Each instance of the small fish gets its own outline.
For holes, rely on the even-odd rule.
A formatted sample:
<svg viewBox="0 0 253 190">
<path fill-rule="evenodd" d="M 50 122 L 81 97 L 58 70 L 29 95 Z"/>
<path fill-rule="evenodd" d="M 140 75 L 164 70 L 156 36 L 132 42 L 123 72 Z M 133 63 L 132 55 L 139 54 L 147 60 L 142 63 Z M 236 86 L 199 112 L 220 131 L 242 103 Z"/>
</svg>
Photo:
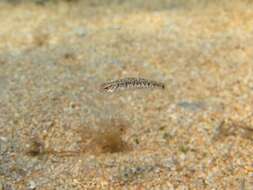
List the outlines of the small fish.
<svg viewBox="0 0 253 190">
<path fill-rule="evenodd" d="M 139 89 L 152 88 L 156 88 L 165 89 L 165 85 L 163 83 L 150 80 L 142 78 L 123 78 L 125 79 L 121 79 L 104 83 L 101 85 L 100 90 L 100 91 L 105 92 L 112 92 L 129 89 Z"/>
</svg>

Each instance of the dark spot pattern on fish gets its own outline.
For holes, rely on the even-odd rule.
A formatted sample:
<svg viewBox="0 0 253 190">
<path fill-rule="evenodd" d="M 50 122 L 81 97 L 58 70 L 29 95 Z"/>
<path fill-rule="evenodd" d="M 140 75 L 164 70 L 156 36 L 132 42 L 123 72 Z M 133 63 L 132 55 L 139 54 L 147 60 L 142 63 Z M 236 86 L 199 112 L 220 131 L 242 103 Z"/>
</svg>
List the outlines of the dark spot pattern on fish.
<svg viewBox="0 0 253 190">
<path fill-rule="evenodd" d="M 104 83 L 100 86 L 100 91 L 105 92 L 113 92 L 121 90 L 134 89 L 142 89 L 149 88 L 151 89 L 156 88 L 165 89 L 165 84 L 163 83 L 147 79 L 141 78 L 123 78 L 125 79 L 121 79 L 108 82 Z"/>
</svg>

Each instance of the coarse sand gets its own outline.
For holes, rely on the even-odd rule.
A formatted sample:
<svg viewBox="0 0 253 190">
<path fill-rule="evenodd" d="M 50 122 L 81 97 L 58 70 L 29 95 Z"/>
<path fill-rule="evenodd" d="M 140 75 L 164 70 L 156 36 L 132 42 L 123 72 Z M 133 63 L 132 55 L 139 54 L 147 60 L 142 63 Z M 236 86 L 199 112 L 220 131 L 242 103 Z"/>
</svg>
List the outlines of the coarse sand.
<svg viewBox="0 0 253 190">
<path fill-rule="evenodd" d="M 227 0 L 218 1 L 204 0 L 200 1 L 188 0 L 173 1 L 168 0 L 92 1 L 85 0 L 67 2 L 63 1 L 38 4 L 31 2 L 16 3 L 0 2 L 0 190 L 97 190 L 118 189 L 205 190 L 253 190 L 253 25 L 253 1 Z M 129 77 L 140 77 L 164 83 L 166 89 L 143 89 L 129 90 L 112 93 L 100 93 L 99 86 L 107 81 L 120 79 Z"/>
</svg>

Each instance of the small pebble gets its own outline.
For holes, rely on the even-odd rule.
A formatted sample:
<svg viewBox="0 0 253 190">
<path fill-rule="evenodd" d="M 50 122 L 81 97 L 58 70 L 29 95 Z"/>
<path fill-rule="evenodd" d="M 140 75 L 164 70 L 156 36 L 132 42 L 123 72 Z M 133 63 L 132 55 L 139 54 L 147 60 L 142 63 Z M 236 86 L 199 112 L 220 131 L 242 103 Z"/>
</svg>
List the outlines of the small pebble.
<svg viewBox="0 0 253 190">
<path fill-rule="evenodd" d="M 33 181 L 29 181 L 28 184 L 28 189 L 31 190 L 35 190 L 36 188 L 36 183 Z"/>
</svg>

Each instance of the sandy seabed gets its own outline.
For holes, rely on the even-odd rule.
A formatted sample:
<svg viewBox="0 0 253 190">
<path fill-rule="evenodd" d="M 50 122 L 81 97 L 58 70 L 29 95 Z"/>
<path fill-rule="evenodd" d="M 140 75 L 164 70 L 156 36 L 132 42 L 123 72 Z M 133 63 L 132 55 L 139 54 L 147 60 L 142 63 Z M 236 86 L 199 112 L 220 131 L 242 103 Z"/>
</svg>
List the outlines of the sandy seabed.
<svg viewBox="0 0 253 190">
<path fill-rule="evenodd" d="M 100 4 L 98 0 L 91 3 L 87 1 L 68 3 L 63 2 L 38 5 L 31 3 L 14 4 L 0 3 L 0 190 L 29 189 L 43 190 L 84 189 L 176 189 L 180 190 L 207 189 L 253 190 L 253 74 L 253 4 L 249 1 L 202 1 L 198 5 L 192 1 L 139 1 L 117 1 Z M 141 77 L 165 83 L 166 89 L 129 90 L 115 93 L 100 93 L 99 88 L 103 82 L 127 77 Z"/>
</svg>

